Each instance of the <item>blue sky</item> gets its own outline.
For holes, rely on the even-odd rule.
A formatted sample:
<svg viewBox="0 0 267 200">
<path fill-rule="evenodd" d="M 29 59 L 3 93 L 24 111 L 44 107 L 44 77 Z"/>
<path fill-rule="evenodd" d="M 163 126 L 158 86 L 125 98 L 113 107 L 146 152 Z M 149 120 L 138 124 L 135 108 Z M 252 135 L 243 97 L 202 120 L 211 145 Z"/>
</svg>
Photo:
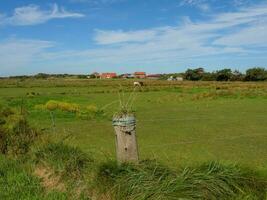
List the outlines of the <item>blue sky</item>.
<svg viewBox="0 0 267 200">
<path fill-rule="evenodd" d="M 150 73 L 181 72 L 190 67 L 203 67 L 209 71 L 225 68 L 237 69 L 244 72 L 247 68 L 256 66 L 267 67 L 267 0 L 52 0 L 41 1 L 37 0 L 1 0 L 0 5 L 0 76 L 28 74 L 33 74 L 41 72 L 50 73 L 90 73 L 95 71 L 102 72 L 116 72 L 121 73 L 139 71 L 146 71 Z"/>
</svg>

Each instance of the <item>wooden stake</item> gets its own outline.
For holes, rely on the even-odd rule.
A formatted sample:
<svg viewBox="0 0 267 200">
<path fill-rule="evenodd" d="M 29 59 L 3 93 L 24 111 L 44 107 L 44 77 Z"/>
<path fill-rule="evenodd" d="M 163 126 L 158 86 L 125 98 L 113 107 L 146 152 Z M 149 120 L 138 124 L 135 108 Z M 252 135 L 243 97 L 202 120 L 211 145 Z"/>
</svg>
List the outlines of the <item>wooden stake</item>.
<svg viewBox="0 0 267 200">
<path fill-rule="evenodd" d="M 116 152 L 117 158 L 118 163 L 120 164 L 124 162 L 138 163 L 138 150 L 136 136 L 136 124 L 135 117 L 131 116 L 124 116 L 126 117 L 118 118 L 114 118 L 113 120 L 113 124 L 115 131 Z"/>
</svg>

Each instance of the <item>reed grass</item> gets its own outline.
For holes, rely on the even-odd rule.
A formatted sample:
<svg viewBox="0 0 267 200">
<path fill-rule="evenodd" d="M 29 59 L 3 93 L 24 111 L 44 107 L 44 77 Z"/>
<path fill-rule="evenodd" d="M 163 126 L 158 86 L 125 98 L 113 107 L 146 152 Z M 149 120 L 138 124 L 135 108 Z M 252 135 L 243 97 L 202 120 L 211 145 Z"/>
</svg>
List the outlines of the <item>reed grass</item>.
<svg viewBox="0 0 267 200">
<path fill-rule="evenodd" d="M 99 186 L 103 188 L 104 191 L 109 192 L 113 195 L 113 199 L 120 200 L 124 199 L 131 200 L 139 200 L 152 199 L 150 200 L 181 199 L 193 200 L 195 199 L 210 200 L 217 199 L 230 200 L 237 199 L 242 197 L 252 199 L 265 200 L 266 196 L 266 181 L 253 171 L 248 169 L 243 168 L 236 165 L 224 165 L 217 162 L 212 162 L 194 167 L 179 168 L 178 170 L 173 170 L 154 161 L 145 161 L 137 165 L 125 164 L 118 166 L 113 162 L 105 163 L 99 168 L 98 177 Z"/>
</svg>

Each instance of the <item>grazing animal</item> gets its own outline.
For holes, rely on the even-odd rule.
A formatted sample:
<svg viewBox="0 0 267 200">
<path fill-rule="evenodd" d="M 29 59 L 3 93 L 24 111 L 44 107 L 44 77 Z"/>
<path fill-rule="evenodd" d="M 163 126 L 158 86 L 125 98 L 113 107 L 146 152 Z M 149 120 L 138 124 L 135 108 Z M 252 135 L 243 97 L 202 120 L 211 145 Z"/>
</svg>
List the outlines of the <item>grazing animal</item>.
<svg viewBox="0 0 267 200">
<path fill-rule="evenodd" d="M 142 87 L 140 86 L 144 86 L 144 83 L 140 81 L 138 83 L 137 81 L 135 82 L 134 83 L 135 88 L 137 86 Z"/>
</svg>

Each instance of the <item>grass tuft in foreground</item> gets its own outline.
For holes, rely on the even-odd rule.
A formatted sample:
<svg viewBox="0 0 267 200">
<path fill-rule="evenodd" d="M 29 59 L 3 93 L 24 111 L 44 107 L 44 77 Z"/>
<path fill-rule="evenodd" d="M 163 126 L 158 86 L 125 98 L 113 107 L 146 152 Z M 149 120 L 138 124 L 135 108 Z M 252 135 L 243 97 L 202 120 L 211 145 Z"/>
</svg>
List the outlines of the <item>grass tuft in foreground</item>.
<svg viewBox="0 0 267 200">
<path fill-rule="evenodd" d="M 237 199 L 250 199 L 265 200 L 266 196 L 266 182 L 254 172 L 234 165 L 223 165 L 217 162 L 213 162 L 192 168 L 186 168 L 178 170 L 172 170 L 155 162 L 149 161 L 145 161 L 138 165 L 125 164 L 118 166 L 112 162 L 105 163 L 100 166 L 98 173 L 98 185 L 107 193 L 111 193 L 114 199 L 118 200 L 127 199 L 131 200 L 158 199 L 205 199 L 205 200 L 220 199 L 230 200 Z"/>
<path fill-rule="evenodd" d="M 62 177 L 64 177 L 74 179 L 81 179 L 85 171 L 92 167 L 94 160 L 88 155 L 81 151 L 77 148 L 66 145 L 61 142 L 57 142 L 59 143 L 49 143 L 44 146 L 38 150 L 35 154 L 35 159 L 39 164 L 48 165 L 53 168 L 55 172 L 60 173 Z"/>
<path fill-rule="evenodd" d="M 53 191 L 45 192 L 43 188 L 40 183 L 39 179 L 28 173 L 23 167 L 20 162 L 15 160 L 11 160 L 3 156 L 0 156 L 0 199 L 11 200 L 29 199 L 34 200 L 41 200 L 68 199 L 65 193 Z"/>
</svg>

